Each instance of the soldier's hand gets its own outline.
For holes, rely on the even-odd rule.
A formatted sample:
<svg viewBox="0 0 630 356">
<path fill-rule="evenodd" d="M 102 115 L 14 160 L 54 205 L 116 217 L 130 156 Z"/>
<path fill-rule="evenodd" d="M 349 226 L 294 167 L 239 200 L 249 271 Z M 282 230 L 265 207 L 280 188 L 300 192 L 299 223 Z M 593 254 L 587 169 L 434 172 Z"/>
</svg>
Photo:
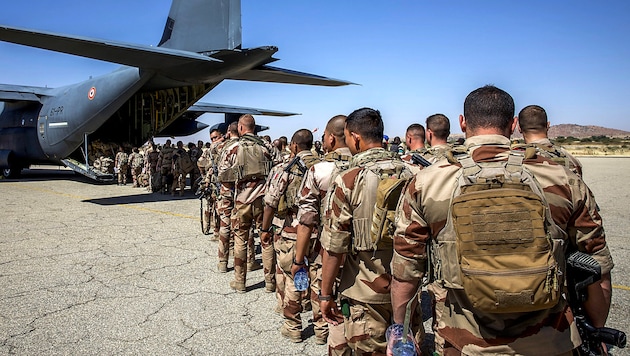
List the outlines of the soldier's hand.
<svg viewBox="0 0 630 356">
<path fill-rule="evenodd" d="M 291 273 L 294 280 L 295 277 L 295 273 L 296 275 L 297 271 L 304 267 L 304 265 L 298 265 L 294 263 L 293 263 L 291 269 Z"/>
<path fill-rule="evenodd" d="M 329 301 L 320 301 L 320 307 L 323 318 L 329 323 L 333 325 L 338 325 L 339 323 L 343 323 L 343 316 L 340 311 L 334 299 Z"/>
<path fill-rule="evenodd" d="M 272 242 L 272 236 L 271 232 L 261 231 L 260 240 L 261 238 L 261 244 L 265 245 L 266 246 L 270 245 Z"/>
</svg>

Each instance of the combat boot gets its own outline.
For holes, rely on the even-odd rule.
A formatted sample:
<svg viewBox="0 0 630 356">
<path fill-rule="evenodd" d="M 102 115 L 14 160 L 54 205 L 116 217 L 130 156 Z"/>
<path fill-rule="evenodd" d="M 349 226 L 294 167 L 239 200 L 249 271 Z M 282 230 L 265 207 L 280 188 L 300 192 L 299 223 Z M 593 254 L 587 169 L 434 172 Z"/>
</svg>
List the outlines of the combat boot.
<svg viewBox="0 0 630 356">
<path fill-rule="evenodd" d="M 276 290 L 276 286 L 275 282 L 265 282 L 265 292 L 268 293 L 274 293 Z"/>
<path fill-rule="evenodd" d="M 292 342 L 297 343 L 301 343 L 303 340 L 301 334 L 301 330 L 289 330 L 284 323 L 280 329 L 281 335 L 287 338 Z"/>
<path fill-rule="evenodd" d="M 227 271 L 227 262 L 219 262 L 217 266 L 218 272 L 221 273 L 226 273 Z"/>
<path fill-rule="evenodd" d="M 249 272 L 258 270 L 262 268 L 262 265 L 256 261 L 252 262 L 248 262 L 247 265 L 247 271 Z"/>
<path fill-rule="evenodd" d="M 239 293 L 245 293 L 246 291 L 245 283 L 243 282 L 239 282 L 235 280 L 232 280 L 230 283 L 230 287 Z"/>
</svg>

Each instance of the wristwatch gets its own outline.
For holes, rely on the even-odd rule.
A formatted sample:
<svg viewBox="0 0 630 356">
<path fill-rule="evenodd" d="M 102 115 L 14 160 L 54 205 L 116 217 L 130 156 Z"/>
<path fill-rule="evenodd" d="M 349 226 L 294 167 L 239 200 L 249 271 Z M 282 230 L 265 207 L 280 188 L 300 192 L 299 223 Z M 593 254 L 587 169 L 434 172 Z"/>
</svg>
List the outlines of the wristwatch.
<svg viewBox="0 0 630 356">
<path fill-rule="evenodd" d="M 261 228 L 261 232 L 271 233 L 273 230 L 273 225 L 270 225 L 268 229 L 265 229 L 267 230 Z"/>
<path fill-rule="evenodd" d="M 318 300 L 321 301 L 331 301 L 333 297 L 332 295 L 325 295 L 327 296 L 321 295 L 321 290 L 318 295 Z"/>
</svg>

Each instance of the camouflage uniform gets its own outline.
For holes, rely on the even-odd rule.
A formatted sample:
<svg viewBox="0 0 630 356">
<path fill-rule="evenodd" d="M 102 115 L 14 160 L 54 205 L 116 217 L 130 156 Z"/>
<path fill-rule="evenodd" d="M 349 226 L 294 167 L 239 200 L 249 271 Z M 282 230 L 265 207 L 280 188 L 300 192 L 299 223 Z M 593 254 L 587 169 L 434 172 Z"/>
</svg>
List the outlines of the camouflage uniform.
<svg viewBox="0 0 630 356">
<path fill-rule="evenodd" d="M 173 175 L 173 182 L 171 188 L 171 193 L 174 197 L 178 187 L 180 188 L 179 195 L 181 196 L 183 195 L 186 183 L 186 178 L 187 172 L 183 168 L 180 163 L 180 157 L 189 154 L 184 148 L 177 148 L 173 154 L 173 165 L 172 169 Z"/>
<path fill-rule="evenodd" d="M 125 184 L 126 186 L 127 178 L 127 173 L 129 168 L 128 159 L 128 154 L 124 152 L 118 152 L 116 155 L 115 159 L 115 163 L 116 167 L 118 170 L 118 184 Z"/>
<path fill-rule="evenodd" d="M 284 325 L 286 330 L 300 333 L 302 328 L 301 318 L 303 293 L 295 289 L 291 271 L 295 250 L 295 245 L 297 237 L 297 205 L 291 207 L 287 205 L 286 212 L 282 212 L 284 216 L 280 215 L 284 223 L 281 227 L 281 231 L 274 243 L 278 270 L 282 271 L 276 277 L 283 289 L 283 310 L 285 320 Z M 268 179 L 268 186 L 264 198 L 264 204 L 278 211 L 281 200 L 287 202 L 291 200 L 297 203 L 297 191 L 287 190 L 293 181 L 300 177 L 295 174 L 285 172 L 290 163 L 283 163 L 274 167 Z M 298 152 L 297 156 L 309 167 L 320 160 L 307 151 Z M 265 266 L 265 283 L 276 282 L 269 279 L 274 275 L 268 276 L 268 266 Z M 286 196 L 292 192 L 296 195 L 292 198 Z M 291 171 L 297 171 L 297 167 L 293 166 Z"/>
<path fill-rule="evenodd" d="M 375 250 L 363 251 L 353 251 L 353 230 L 353 214 L 364 194 L 369 194 L 361 188 L 365 181 L 357 180 L 368 162 L 390 161 L 398 155 L 381 148 L 372 148 L 353 156 L 349 169 L 337 176 L 326 197 L 325 222 L 320 239 L 323 249 L 331 252 L 345 255 L 339 286 L 339 291 L 342 307 L 346 302 L 349 306 L 349 315 L 344 315 L 344 333 L 348 344 L 356 354 L 371 353 L 385 353 L 386 349 L 385 331 L 389 325 L 392 318 L 392 309 L 390 295 L 390 286 L 391 282 L 390 265 L 392 254 L 392 245 L 386 241 Z"/>
<path fill-rule="evenodd" d="M 228 189 L 226 185 L 220 183 L 219 190 L 219 194 L 216 198 L 215 203 L 215 208 L 219 223 L 215 225 L 215 236 L 218 236 L 219 241 L 218 248 L 219 269 L 221 270 L 223 265 L 227 268 L 231 246 L 233 249 L 234 241 L 231 232 L 231 216 L 234 205 L 234 190 Z M 212 179 L 214 174 L 215 164 L 221 161 L 224 152 L 233 150 L 238 141 L 237 139 L 228 139 L 217 144 L 213 144 L 211 150 L 214 163 L 208 172 L 208 176 Z"/>
<path fill-rule="evenodd" d="M 235 182 L 234 207 L 231 217 L 232 229 L 234 236 L 234 273 L 235 271 L 234 281 L 235 285 L 246 283 L 246 275 L 247 269 L 246 265 L 248 244 L 253 243 L 253 236 L 250 242 L 250 231 L 255 222 L 259 223 L 262 219 L 263 209 L 263 198 L 265 191 L 266 176 L 261 176 L 254 179 L 243 180 L 239 180 Z M 236 167 L 237 154 L 241 141 L 248 138 L 241 137 L 238 142 L 225 149 L 223 157 L 218 167 L 219 175 Z M 268 161 L 278 163 L 279 160 L 277 150 L 270 144 L 250 133 L 247 133 L 242 136 L 250 135 L 255 137 L 251 139 L 261 140 L 261 145 L 258 145 L 259 149 L 263 150 L 264 155 Z"/>
<path fill-rule="evenodd" d="M 130 167 L 131 165 L 131 171 L 133 183 L 133 187 L 139 187 L 141 183 L 139 177 L 142 172 L 143 168 L 143 162 L 144 164 L 143 156 L 139 153 L 133 152 L 129 157 Z"/>
<path fill-rule="evenodd" d="M 333 176 L 346 169 L 351 158 L 351 151 L 345 147 L 324 155 L 324 161 L 316 164 L 308 170 L 303 180 L 298 197 L 298 211 L 297 218 L 300 224 L 314 228 L 314 232 L 319 232 L 321 224 L 320 215 L 324 198 L 330 186 Z M 309 269 L 311 301 L 313 314 L 313 321 L 316 338 L 324 340 L 328 339 L 329 355 L 351 355 L 351 350 L 348 346 L 343 331 L 343 324 L 335 326 L 329 325 L 322 317 L 318 296 L 321 290 L 322 270 L 321 244 L 318 239 L 311 239 L 311 258 L 309 258 Z"/>
<path fill-rule="evenodd" d="M 145 163 L 146 169 L 146 173 L 147 171 L 149 175 L 149 179 L 148 189 L 150 192 L 153 191 L 153 185 L 154 177 L 156 174 L 158 166 L 159 152 L 155 149 L 150 148 L 147 150 Z"/>
<path fill-rule="evenodd" d="M 175 149 L 173 147 L 164 145 L 161 149 L 158 158 L 158 166 L 160 170 L 162 182 L 161 187 L 167 190 L 169 189 L 168 184 L 169 179 L 172 179 L 173 157 Z"/>
<path fill-rule="evenodd" d="M 488 314 L 472 308 L 463 290 L 447 289 L 442 281 L 438 280 L 429 286 L 435 300 L 434 330 L 436 351 L 440 354 L 550 354 L 559 354 L 568 352 L 578 346 L 580 341 L 571 311 L 564 298 L 553 308 L 527 313 L 499 314 Z M 449 211 L 449 204 L 462 165 L 442 161 L 418 173 L 407 186 L 399 203 L 394 240 L 395 251 L 392 263 L 392 274 L 397 280 L 412 281 L 424 277 L 427 261 L 426 245 L 432 235 L 440 243 Z M 557 225 L 568 234 L 568 244 L 592 255 L 601 265 L 603 274 L 610 271 L 613 265 L 599 214 L 591 192 L 581 179 L 565 168 L 541 156 L 524 160 L 524 165 L 529 169 L 539 182 L 551 207 L 552 216 Z M 468 138 L 464 144 L 473 160 L 479 163 L 507 160 L 510 148 L 510 140 L 500 135 L 485 135 Z"/>
<path fill-rule="evenodd" d="M 425 167 L 420 164 L 414 163 L 412 158 L 414 154 L 417 154 L 432 164 L 433 157 L 426 148 L 419 148 L 421 149 L 411 150 L 404 154 L 400 157 L 402 161 L 406 163 L 408 167 L 414 174 Z"/>
<path fill-rule="evenodd" d="M 580 177 L 582 177 L 582 164 L 572 155 L 569 152 L 562 148 L 553 144 L 547 137 L 543 139 L 535 140 L 523 145 L 516 145 L 512 148 L 519 150 L 528 148 L 526 147 L 534 147 L 541 156 L 554 160 L 557 164 L 562 164 Z"/>
</svg>

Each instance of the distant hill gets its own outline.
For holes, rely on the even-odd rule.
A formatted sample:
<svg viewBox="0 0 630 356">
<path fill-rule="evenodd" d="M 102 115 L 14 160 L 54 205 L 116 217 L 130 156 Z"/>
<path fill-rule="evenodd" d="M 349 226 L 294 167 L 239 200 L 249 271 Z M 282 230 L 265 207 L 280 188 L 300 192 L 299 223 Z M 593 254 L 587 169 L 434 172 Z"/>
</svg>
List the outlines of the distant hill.
<svg viewBox="0 0 630 356">
<path fill-rule="evenodd" d="M 549 138 L 555 138 L 561 136 L 568 137 L 570 136 L 578 138 L 582 138 L 594 136 L 623 137 L 630 137 L 630 132 L 616 129 L 607 128 L 599 126 L 589 125 L 585 126 L 572 124 L 561 124 L 557 125 L 552 125 L 549 130 Z M 514 132 L 513 138 L 522 138 L 521 132 Z"/>
</svg>

